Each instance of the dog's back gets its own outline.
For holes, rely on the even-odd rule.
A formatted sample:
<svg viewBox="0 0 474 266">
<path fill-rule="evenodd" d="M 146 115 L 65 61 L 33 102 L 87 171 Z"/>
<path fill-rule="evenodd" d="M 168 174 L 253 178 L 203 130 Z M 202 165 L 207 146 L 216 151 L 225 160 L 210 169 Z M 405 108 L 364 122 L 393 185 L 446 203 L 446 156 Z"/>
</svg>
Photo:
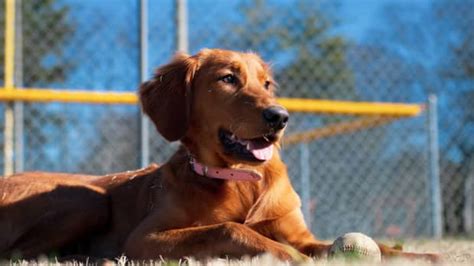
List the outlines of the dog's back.
<svg viewBox="0 0 474 266">
<path fill-rule="evenodd" d="M 119 234 L 126 235 L 140 220 L 143 215 L 136 212 L 143 212 L 143 208 L 135 205 L 142 200 L 140 193 L 144 192 L 140 190 L 150 173 L 157 169 L 158 165 L 151 165 L 147 168 L 102 176 L 97 176 L 62 173 L 36 172 L 27 172 L 0 179 L 0 258 L 31 258 L 43 253 L 54 252 L 58 254 L 74 254 L 78 251 L 73 243 L 78 242 L 82 252 L 103 257 L 109 254 L 119 254 L 120 245 L 114 246 L 115 239 L 107 239 L 106 246 L 104 239 L 113 234 L 115 238 L 120 238 Z M 112 216 L 119 216 L 115 220 Z"/>
</svg>

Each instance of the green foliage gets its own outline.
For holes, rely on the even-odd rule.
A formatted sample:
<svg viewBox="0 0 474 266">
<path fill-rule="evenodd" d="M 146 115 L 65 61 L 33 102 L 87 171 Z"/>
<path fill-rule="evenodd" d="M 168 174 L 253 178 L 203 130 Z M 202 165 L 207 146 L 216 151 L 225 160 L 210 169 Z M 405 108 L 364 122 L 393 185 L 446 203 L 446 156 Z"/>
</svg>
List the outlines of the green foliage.
<svg viewBox="0 0 474 266">
<path fill-rule="evenodd" d="M 385 29 L 381 28 L 371 33 L 373 45 L 391 52 L 384 65 L 390 66 L 391 76 L 395 73 L 405 74 L 408 78 L 404 84 L 397 84 L 397 90 L 422 88 L 420 96 L 426 98 L 428 93 L 436 93 L 439 97 L 439 117 L 441 181 L 442 185 L 444 219 L 445 223 L 444 234 L 466 234 L 463 214 L 467 200 L 465 191 L 469 175 L 472 171 L 474 163 L 474 141 L 472 137 L 474 133 L 474 60 L 474 30 L 472 26 L 474 22 L 474 10 L 472 6 L 472 1 L 456 0 L 431 1 L 426 7 L 407 12 L 406 5 L 394 2 L 385 8 L 383 24 L 391 25 Z M 393 95 L 393 90 L 385 90 L 385 95 Z M 399 60 L 400 64 L 394 65 L 394 60 Z M 412 152 L 412 156 L 418 156 Z"/>
<path fill-rule="evenodd" d="M 56 0 L 36 0 L 34 1 L 22 1 L 22 25 L 23 29 L 22 34 L 23 41 L 22 52 L 24 56 L 23 71 L 23 83 L 27 86 L 35 86 L 62 81 L 66 78 L 66 74 L 71 70 L 72 64 L 63 58 L 65 41 L 73 35 L 74 28 L 70 21 L 68 21 L 69 7 L 65 6 L 59 6 Z"/>
<path fill-rule="evenodd" d="M 235 28 L 230 39 L 232 48 L 249 49 L 255 50 L 264 56 L 269 53 L 289 60 L 283 67 L 275 66 L 277 79 L 283 89 L 279 92 L 280 96 L 337 99 L 357 99 L 353 75 L 346 59 L 347 49 L 347 43 L 345 39 L 333 32 L 334 20 L 327 14 L 323 14 L 319 8 L 320 4 L 309 1 L 298 1 L 291 4 L 291 8 L 284 6 L 277 7 L 267 5 L 265 0 L 258 0 L 242 6 L 242 12 L 245 17 L 245 23 Z"/>
<path fill-rule="evenodd" d="M 346 45 L 343 39 L 339 37 L 330 37 L 313 46 L 314 50 L 307 47 L 298 47 L 299 52 L 296 60 L 282 70 L 277 73 L 280 79 L 285 83 L 285 87 L 296 88 L 296 92 L 291 92 L 284 96 L 332 99 L 344 99 L 353 100 L 357 99 L 352 72 L 348 67 L 345 56 L 346 52 Z"/>
<path fill-rule="evenodd" d="M 67 19 L 70 9 L 66 6 L 61 6 L 57 5 L 56 0 L 36 0 L 34 1 L 22 1 L 21 12 L 21 25 L 17 25 L 15 29 L 19 30 L 16 42 L 17 55 L 22 55 L 22 59 L 21 63 L 22 69 L 16 69 L 22 73 L 22 82 L 24 86 L 36 86 L 64 80 L 67 72 L 71 69 L 72 65 L 61 59 L 64 51 L 64 42 L 74 33 L 74 27 Z M 2 28 L 0 32 L 1 49 L 0 50 L 0 61 L 3 67 L 4 57 L 5 59 L 3 45 L 4 45 L 5 7 L 5 0 L 0 1 L 0 24 Z M 47 56 L 51 60 L 45 60 Z"/>
</svg>

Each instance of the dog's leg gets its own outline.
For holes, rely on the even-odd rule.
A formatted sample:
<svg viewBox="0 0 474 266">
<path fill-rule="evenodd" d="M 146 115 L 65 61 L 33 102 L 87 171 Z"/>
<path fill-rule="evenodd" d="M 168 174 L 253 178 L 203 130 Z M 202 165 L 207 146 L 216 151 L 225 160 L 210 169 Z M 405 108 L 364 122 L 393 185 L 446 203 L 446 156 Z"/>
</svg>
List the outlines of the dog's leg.
<svg viewBox="0 0 474 266">
<path fill-rule="evenodd" d="M 288 244 L 307 256 L 321 258 L 327 257 L 327 254 L 331 246 L 331 244 L 316 240 L 305 224 L 302 213 L 300 209 L 296 209 L 282 216 L 277 219 L 262 223 L 250 224 L 249 226 L 255 230 L 262 233 L 262 234 L 274 237 L 279 242 Z"/>
<path fill-rule="evenodd" d="M 252 226 L 256 231 L 263 232 L 268 229 L 270 234 L 274 235 L 279 242 L 290 244 L 304 254 L 309 255 L 307 256 L 322 258 L 327 257 L 329 250 L 332 244 L 316 240 L 312 234 L 307 228 L 302 215 L 301 211 L 297 209 L 278 219 L 264 225 L 264 227 L 260 228 L 261 225 Z M 434 262 L 440 261 L 440 255 L 429 253 L 414 253 L 406 252 L 378 243 L 382 253 L 383 259 L 397 258 L 418 259 L 422 259 Z"/>
<path fill-rule="evenodd" d="M 312 257 L 323 258 L 327 257 L 330 247 L 331 249 L 332 244 L 316 240 L 312 233 L 308 229 L 305 224 L 301 210 L 297 209 L 278 219 L 266 224 L 259 224 L 250 227 L 259 232 L 264 232 L 266 231 L 275 236 L 278 241 L 284 243 L 288 243 L 297 249 L 302 253 Z M 377 243 L 381 250 L 383 259 L 397 258 L 418 259 L 422 259 L 434 262 L 440 261 L 440 257 L 438 254 L 426 253 L 417 253 L 405 252 L 398 249 L 389 247 L 383 244 Z"/>
<path fill-rule="evenodd" d="M 426 260 L 432 262 L 437 262 L 441 261 L 441 257 L 439 254 L 429 253 L 414 253 L 401 251 L 401 250 L 390 247 L 383 244 L 377 243 L 381 251 L 384 260 L 393 258 L 397 258 L 415 259 L 419 259 Z"/>
<path fill-rule="evenodd" d="M 252 256 L 268 252 L 280 259 L 285 260 L 292 260 L 292 252 L 299 253 L 290 247 L 272 240 L 258 233 L 244 225 L 232 222 L 227 222 L 220 224 L 180 229 L 169 230 L 160 232 L 151 232 L 145 229 L 138 228 L 130 236 L 125 246 L 125 254 L 129 257 L 135 259 L 156 259 L 161 256 L 172 259 L 177 259 L 188 256 L 198 258 L 204 258 L 224 256 L 235 257 L 240 257 L 248 255 Z"/>
</svg>

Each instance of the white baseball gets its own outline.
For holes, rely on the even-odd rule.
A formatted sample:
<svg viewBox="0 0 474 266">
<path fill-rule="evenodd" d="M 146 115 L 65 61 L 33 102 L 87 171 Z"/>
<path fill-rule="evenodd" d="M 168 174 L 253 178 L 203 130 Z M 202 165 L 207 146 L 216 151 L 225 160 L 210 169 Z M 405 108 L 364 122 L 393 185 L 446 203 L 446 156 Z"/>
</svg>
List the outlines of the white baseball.
<svg viewBox="0 0 474 266">
<path fill-rule="evenodd" d="M 368 260 L 376 262 L 380 262 L 382 258 L 380 249 L 374 240 L 366 235 L 361 233 L 352 232 L 339 237 L 336 239 L 330 249 L 329 254 L 330 257 L 335 257 L 354 258 Z"/>
</svg>

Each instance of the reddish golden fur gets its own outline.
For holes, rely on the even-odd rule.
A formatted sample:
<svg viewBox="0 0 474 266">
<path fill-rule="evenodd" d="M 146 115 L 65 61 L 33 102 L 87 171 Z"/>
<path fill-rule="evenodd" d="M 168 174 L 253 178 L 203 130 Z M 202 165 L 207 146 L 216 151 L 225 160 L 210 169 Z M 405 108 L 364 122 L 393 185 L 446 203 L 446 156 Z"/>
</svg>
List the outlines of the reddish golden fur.
<svg viewBox="0 0 474 266">
<path fill-rule="evenodd" d="M 0 181 L 0 257 L 8 257 L 18 251 L 25 257 L 31 257 L 57 249 L 66 254 L 102 257 L 112 257 L 124 254 L 133 259 L 179 258 L 185 256 L 199 257 L 256 255 L 267 251 L 281 259 L 291 259 L 288 245 L 309 256 L 324 256 L 329 248 L 328 244 L 317 241 L 306 227 L 300 209 L 300 201 L 290 183 L 285 166 L 280 158 L 276 147 L 271 159 L 263 163 L 240 161 L 223 152 L 216 133 L 223 126 L 242 138 L 255 138 L 269 131 L 262 119 L 262 110 L 276 104 L 272 88 L 266 90 L 265 82 L 273 83 L 269 68 L 256 54 L 217 50 L 204 50 L 193 56 L 179 54 L 168 64 L 160 68 L 154 78 L 140 86 L 140 96 L 143 108 L 153 121 L 161 134 L 168 140 L 181 140 L 183 146 L 161 168 L 154 165 L 138 171 L 100 176 L 89 176 L 51 173 L 26 173 L 12 176 Z M 189 168 L 189 153 L 200 162 L 215 167 L 252 169 L 262 174 L 263 180 L 256 182 L 226 181 L 199 176 Z M 406 253 L 381 245 L 383 256 L 423 257 L 436 260 L 436 255 Z M 218 80 L 230 73 L 236 75 L 241 83 L 232 86 Z M 80 249 L 69 248 L 73 243 L 80 243 Z"/>
</svg>

